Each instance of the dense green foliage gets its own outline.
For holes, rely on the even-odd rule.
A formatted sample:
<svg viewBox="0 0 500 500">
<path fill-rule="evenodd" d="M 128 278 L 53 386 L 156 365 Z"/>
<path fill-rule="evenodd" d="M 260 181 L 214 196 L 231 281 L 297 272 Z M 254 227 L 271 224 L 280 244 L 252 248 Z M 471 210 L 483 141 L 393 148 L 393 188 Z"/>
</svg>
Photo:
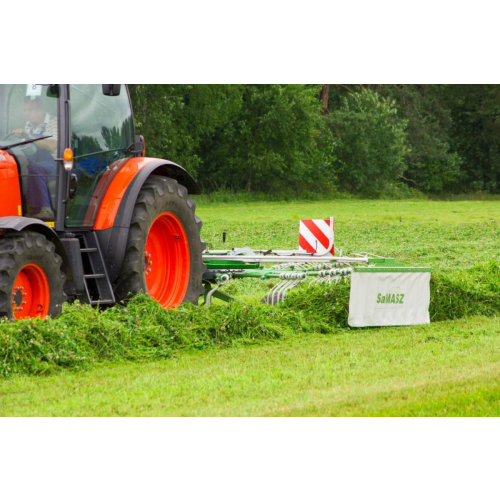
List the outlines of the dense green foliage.
<svg viewBox="0 0 500 500">
<path fill-rule="evenodd" d="M 153 157 L 168 158 L 181 164 L 196 176 L 203 159 L 199 157 L 203 141 L 219 128 L 224 126 L 241 108 L 241 98 L 240 87 L 235 85 L 147 85 L 129 85 L 133 104 L 137 132 L 145 136 L 148 155 Z"/>
<path fill-rule="evenodd" d="M 404 85 L 402 86 L 381 86 L 376 90 L 383 95 L 393 99 L 397 102 L 399 117 L 408 123 L 406 138 L 406 166 L 403 177 L 409 185 L 427 193 L 437 193 L 453 190 L 460 178 L 461 157 L 452 147 L 452 126 L 451 111 L 443 102 L 443 95 L 446 91 L 445 86 L 417 85 Z"/>
<path fill-rule="evenodd" d="M 298 192 L 304 188 L 304 180 L 310 185 L 321 178 L 321 167 L 325 164 L 319 144 L 323 139 L 320 135 L 321 124 L 320 106 L 317 96 L 320 86 L 286 85 L 130 85 L 138 132 L 145 136 L 148 154 L 157 157 L 165 157 L 183 165 L 197 178 L 205 190 L 258 191 L 270 192 L 274 190 Z"/>
<path fill-rule="evenodd" d="M 197 178 L 205 192 L 238 191 L 257 192 L 289 197 L 321 192 L 342 192 L 371 197 L 380 196 L 393 197 L 394 193 L 412 195 L 411 188 L 432 196 L 447 193 L 500 193 L 500 91 L 497 85 L 259 85 L 183 85 L 130 85 L 138 132 L 145 135 L 148 155 L 168 158 L 184 166 Z"/>
<path fill-rule="evenodd" d="M 463 160 L 463 166 L 459 175 L 460 190 L 485 191 L 493 193 L 500 193 L 500 91 L 498 85 L 452 85 L 445 87 L 449 90 L 443 95 L 443 101 L 450 111 L 452 118 L 452 137 L 454 141 L 454 146 Z"/>
<path fill-rule="evenodd" d="M 290 188 L 298 192 L 304 188 L 304 184 L 311 186 L 320 180 L 322 163 L 319 157 L 319 129 L 321 125 L 320 108 L 317 98 L 317 89 L 298 85 L 247 85 L 241 87 L 241 107 L 228 123 L 221 127 L 205 142 L 202 156 L 204 160 L 203 168 L 199 172 L 199 179 L 203 185 L 213 189 L 228 188 L 235 191 L 244 190 L 249 193 L 253 190 L 270 192 Z"/>
<path fill-rule="evenodd" d="M 341 98 L 340 106 L 326 116 L 327 123 L 335 139 L 335 152 L 338 158 L 334 165 L 339 187 L 342 191 L 374 197 L 383 195 L 387 190 L 389 185 L 397 180 L 405 171 L 406 139 L 406 120 L 399 119 L 394 101 L 381 97 L 374 91 L 366 90 L 361 92 L 353 93 Z"/>
</svg>

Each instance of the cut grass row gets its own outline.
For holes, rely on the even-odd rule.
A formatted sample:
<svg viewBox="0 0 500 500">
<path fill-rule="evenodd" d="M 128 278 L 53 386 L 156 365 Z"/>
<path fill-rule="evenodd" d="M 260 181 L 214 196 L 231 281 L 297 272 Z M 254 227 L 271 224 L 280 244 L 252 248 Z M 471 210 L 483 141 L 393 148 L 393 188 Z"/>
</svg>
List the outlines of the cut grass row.
<svg viewBox="0 0 500 500">
<path fill-rule="evenodd" d="M 65 307 L 63 313 L 55 320 L 33 320 L 14 322 L 2 321 L 0 335 L 0 375 L 6 377 L 16 374 L 46 374 L 63 369 L 83 370 L 106 361 L 142 361 L 170 358 L 180 351 L 248 344 L 255 344 L 301 335 L 320 333 L 331 334 L 347 327 L 349 296 L 349 283 L 343 283 L 336 286 L 323 285 L 299 290 L 277 308 L 257 303 L 247 304 L 241 303 L 204 308 L 186 305 L 174 311 L 166 311 L 146 296 L 135 296 L 125 307 L 117 306 L 101 312 L 91 307 L 78 304 Z M 500 268 L 497 263 L 478 266 L 450 277 L 440 273 L 432 278 L 431 318 L 436 322 L 479 314 L 493 316 L 500 313 Z"/>
</svg>

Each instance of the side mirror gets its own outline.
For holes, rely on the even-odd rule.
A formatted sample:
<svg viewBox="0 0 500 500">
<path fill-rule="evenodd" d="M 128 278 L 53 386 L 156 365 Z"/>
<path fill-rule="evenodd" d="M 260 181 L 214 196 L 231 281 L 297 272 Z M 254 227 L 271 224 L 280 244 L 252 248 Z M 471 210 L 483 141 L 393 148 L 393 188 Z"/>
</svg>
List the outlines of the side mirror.
<svg viewBox="0 0 500 500">
<path fill-rule="evenodd" d="M 73 200 L 76 196 L 78 188 L 78 178 L 76 174 L 72 173 L 70 177 L 69 188 L 69 198 Z"/>
<path fill-rule="evenodd" d="M 137 154 L 141 153 L 141 156 L 144 157 L 145 155 L 145 141 L 143 136 L 141 135 L 135 135 L 134 138 L 134 152 Z"/>
<path fill-rule="evenodd" d="M 103 94 L 107 96 L 119 96 L 120 94 L 121 88 L 121 84 L 104 84 L 102 85 L 103 89 Z"/>
</svg>

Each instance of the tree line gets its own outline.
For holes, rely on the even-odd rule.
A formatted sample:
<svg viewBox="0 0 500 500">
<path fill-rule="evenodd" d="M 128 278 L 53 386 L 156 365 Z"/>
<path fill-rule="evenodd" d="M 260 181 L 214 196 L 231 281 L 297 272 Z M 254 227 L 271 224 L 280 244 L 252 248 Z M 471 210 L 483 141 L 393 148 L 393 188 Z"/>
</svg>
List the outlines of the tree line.
<svg viewBox="0 0 500 500">
<path fill-rule="evenodd" d="M 416 190 L 431 195 L 447 193 L 500 192 L 500 90 L 497 85 L 312 84 L 198 85 L 141 85 L 130 85 L 137 131 L 145 137 L 148 155 L 167 158 L 184 166 L 196 177 L 205 192 L 223 190 L 298 195 L 309 193 L 346 193 L 366 197 L 376 197 L 395 192 Z"/>
</svg>

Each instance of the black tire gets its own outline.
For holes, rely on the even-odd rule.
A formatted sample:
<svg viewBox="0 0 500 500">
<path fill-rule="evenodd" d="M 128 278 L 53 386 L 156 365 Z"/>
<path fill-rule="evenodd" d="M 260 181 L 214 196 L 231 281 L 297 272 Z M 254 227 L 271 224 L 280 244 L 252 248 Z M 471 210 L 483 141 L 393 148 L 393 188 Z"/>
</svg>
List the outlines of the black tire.
<svg viewBox="0 0 500 500">
<path fill-rule="evenodd" d="M 146 242 L 152 226 L 158 216 L 164 213 L 171 213 L 179 220 L 185 233 L 189 247 L 189 282 L 182 302 L 198 303 L 200 295 L 203 293 L 202 278 L 206 268 L 202 260 L 202 254 L 205 248 L 205 244 L 200 237 L 202 222 L 195 214 L 195 202 L 188 197 L 187 189 L 176 181 L 169 178 L 151 175 L 146 181 L 139 194 L 135 204 L 122 268 L 114 284 L 115 300 L 123 302 L 132 295 L 149 292 L 146 281 L 146 268 L 144 258 Z"/>
<path fill-rule="evenodd" d="M 55 245 L 44 236 L 38 233 L 28 231 L 8 235 L 0 238 L 0 316 L 13 318 L 15 313 L 14 308 L 27 307 L 23 304 L 22 293 L 14 291 L 14 285 L 21 271 L 31 267 L 36 267 L 42 270 L 46 277 L 48 285 L 48 299 L 42 304 L 45 308 L 48 301 L 47 314 L 54 317 L 61 312 L 62 304 L 68 299 L 63 289 L 67 278 L 61 270 L 62 259 L 56 252 Z M 28 317 L 41 317 L 41 313 L 34 313 Z M 43 310 L 38 307 L 32 311 Z"/>
</svg>

